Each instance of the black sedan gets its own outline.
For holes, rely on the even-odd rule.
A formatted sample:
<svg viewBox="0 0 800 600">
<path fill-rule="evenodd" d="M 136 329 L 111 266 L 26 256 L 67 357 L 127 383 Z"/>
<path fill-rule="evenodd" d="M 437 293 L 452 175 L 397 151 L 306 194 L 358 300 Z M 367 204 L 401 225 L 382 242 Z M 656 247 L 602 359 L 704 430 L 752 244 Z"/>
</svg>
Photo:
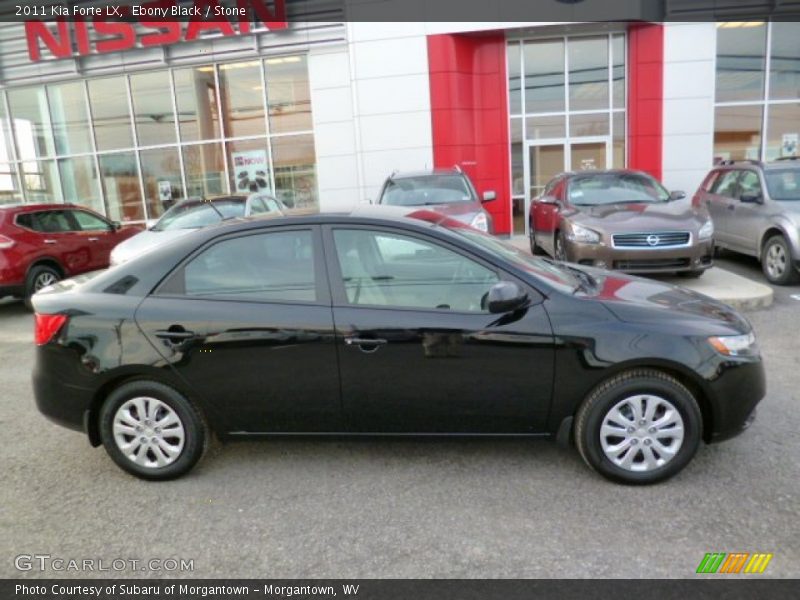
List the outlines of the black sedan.
<svg viewBox="0 0 800 600">
<path fill-rule="evenodd" d="M 762 362 L 749 322 L 726 305 L 687 290 L 626 275 L 535 258 L 466 225 L 426 209 L 368 207 L 349 214 L 296 215 L 242 219 L 198 231 L 93 277 L 65 281 L 34 296 L 37 353 L 33 382 L 38 408 L 56 423 L 86 433 L 92 445 L 104 445 L 111 458 L 126 471 L 146 479 L 170 479 L 185 473 L 200 459 L 212 433 L 222 439 L 291 434 L 500 435 L 547 436 L 574 443 L 587 463 L 607 478 L 626 483 L 652 483 L 673 476 L 691 460 L 700 443 L 731 438 L 749 425 L 766 388 Z"/>
</svg>

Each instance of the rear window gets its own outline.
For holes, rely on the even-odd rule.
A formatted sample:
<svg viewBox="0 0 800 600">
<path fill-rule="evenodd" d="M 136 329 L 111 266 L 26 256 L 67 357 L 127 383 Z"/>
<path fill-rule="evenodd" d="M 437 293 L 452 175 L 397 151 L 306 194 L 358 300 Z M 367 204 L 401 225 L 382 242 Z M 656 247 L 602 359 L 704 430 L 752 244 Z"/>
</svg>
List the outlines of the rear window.
<svg viewBox="0 0 800 600">
<path fill-rule="evenodd" d="M 230 218 L 243 217 L 245 212 L 245 199 L 213 200 L 191 202 L 177 205 L 168 210 L 159 220 L 153 228 L 154 231 L 160 231 L 182 229 L 198 229 Z"/>
<path fill-rule="evenodd" d="M 387 183 L 379 204 L 403 206 L 418 206 L 464 202 L 474 202 L 477 196 L 463 176 L 458 174 L 442 174 L 440 175 L 427 175 L 416 177 L 405 177 L 391 180 Z"/>
</svg>

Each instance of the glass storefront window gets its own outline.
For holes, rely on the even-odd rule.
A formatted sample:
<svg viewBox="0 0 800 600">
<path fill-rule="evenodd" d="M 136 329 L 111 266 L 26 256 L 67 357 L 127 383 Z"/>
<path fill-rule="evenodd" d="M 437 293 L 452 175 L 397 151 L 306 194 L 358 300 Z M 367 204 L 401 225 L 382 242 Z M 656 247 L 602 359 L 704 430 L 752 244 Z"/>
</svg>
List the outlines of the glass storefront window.
<svg viewBox="0 0 800 600">
<path fill-rule="evenodd" d="M 100 213 L 104 213 L 99 180 L 93 156 L 86 156 L 59 160 L 58 164 L 61 177 L 61 183 L 65 202 L 69 202 L 89 207 Z"/>
<path fill-rule="evenodd" d="M 312 135 L 301 135 L 272 138 L 272 153 L 275 172 L 275 196 L 289 206 L 299 208 L 318 208 L 314 140 Z"/>
<path fill-rule="evenodd" d="M 20 191 L 15 165 L 6 163 L 0 163 L 0 204 L 18 203 L 22 201 L 22 195 Z"/>
<path fill-rule="evenodd" d="M 511 166 L 512 188 L 512 195 L 516 197 L 520 197 L 525 193 L 524 186 L 524 176 L 523 153 L 524 147 L 522 143 L 511 143 Z"/>
<path fill-rule="evenodd" d="M 62 202 L 55 162 L 54 160 L 44 160 L 42 161 L 29 161 L 21 163 L 22 171 L 22 179 L 26 200 L 30 203 L 55 203 Z"/>
<path fill-rule="evenodd" d="M 563 115 L 556 116 L 552 116 L 530 117 L 526 119 L 526 135 L 527 139 L 565 138 L 566 134 L 566 117 Z"/>
<path fill-rule="evenodd" d="M 313 127 L 312 122 L 311 105 L 307 66 L 305 57 L 301 55 L 270 58 L 265 60 L 269 121 L 270 133 L 283 133 L 303 131 L 310 131 Z"/>
<path fill-rule="evenodd" d="M 625 39 L 623 35 L 614 35 L 612 38 L 612 92 L 613 100 L 612 104 L 613 108 L 624 108 L 626 105 L 626 93 L 625 78 L 626 68 Z"/>
<path fill-rule="evenodd" d="M 8 91 L 8 98 L 17 144 L 17 155 L 20 159 L 29 160 L 52 156 L 55 152 L 52 136 L 52 127 L 49 118 L 45 88 L 41 87 L 17 89 Z"/>
<path fill-rule="evenodd" d="M 793 22 L 773 22 L 771 35 L 770 100 L 800 98 L 800 30 L 800 24 Z"/>
<path fill-rule="evenodd" d="M 10 134 L 9 123 L 6 112 L 4 95 L 0 91 L 0 163 L 7 163 L 13 159 L 13 153 L 12 142 Z"/>
<path fill-rule="evenodd" d="M 221 143 L 208 143 L 186 146 L 182 149 L 187 188 L 186 193 L 188 197 L 211 197 L 229 193 L 225 173 L 225 168 Z"/>
<path fill-rule="evenodd" d="M 177 147 L 145 150 L 140 151 L 140 159 L 144 188 L 144 192 L 147 209 L 147 219 L 157 218 L 178 200 L 184 197 L 181 178 L 180 161 Z"/>
<path fill-rule="evenodd" d="M 614 112 L 612 115 L 612 168 L 618 169 L 625 168 L 626 164 L 626 141 L 625 118 L 625 114 L 621 112 Z"/>
<path fill-rule="evenodd" d="M 225 64 L 219 66 L 219 82 L 224 132 L 227 137 L 237 137 L 259 135 L 264 135 L 266 131 L 263 100 L 264 94 L 260 70 L 260 60 L 246 62 Z"/>
<path fill-rule="evenodd" d="M 716 102 L 725 102 L 759 100 L 763 99 L 764 87 L 765 57 L 767 28 L 765 23 L 753 22 L 726 22 L 717 24 Z"/>
<path fill-rule="evenodd" d="M 602 136 L 609 134 L 609 113 L 603 112 L 604 113 L 582 114 L 576 114 L 570 115 L 570 137 L 579 137 Z"/>
<path fill-rule="evenodd" d="M 266 138 L 235 141 L 227 143 L 228 161 L 231 189 L 235 193 L 243 193 L 260 192 L 271 193 L 272 189 L 267 142 Z"/>
<path fill-rule="evenodd" d="M 97 150 L 101 151 L 133 147 L 133 141 L 129 110 L 127 84 L 123 76 L 89 80 L 88 85 Z"/>
<path fill-rule="evenodd" d="M 525 113 L 559 112 L 565 110 L 564 42 L 561 40 L 547 41 L 526 42 L 523 46 L 525 75 Z"/>
<path fill-rule="evenodd" d="M 714 161 L 729 160 L 759 159 L 760 155 L 762 115 L 762 106 L 729 106 L 727 107 L 717 107 L 715 112 Z"/>
<path fill-rule="evenodd" d="M 157 71 L 148 73 L 132 75 L 130 79 L 131 93 L 136 128 L 139 146 L 163 145 L 177 142 L 176 138 L 169 72 L 165 71 Z"/>
<path fill-rule="evenodd" d="M 568 47 L 569 77 L 569 107 L 571 111 L 603 109 L 608 107 L 609 88 L 608 79 L 608 36 L 603 37 L 577 38 L 569 40 Z"/>
<path fill-rule="evenodd" d="M 109 219 L 122 222 L 141 221 L 145 219 L 141 192 L 136 163 L 136 155 L 132 152 L 100 155 L 99 161 L 102 186 L 106 202 L 106 215 Z"/>
<path fill-rule="evenodd" d="M 521 47 L 519 43 L 510 43 L 507 48 L 508 95 L 509 97 L 509 115 L 519 115 L 522 111 L 521 88 L 521 59 L 520 57 Z"/>
<path fill-rule="evenodd" d="M 216 90 L 215 69 L 212 65 L 203 67 L 180 69 L 173 71 L 181 141 L 186 142 L 205 140 L 221 138 Z"/>
<path fill-rule="evenodd" d="M 769 106 L 767 117 L 767 129 L 765 157 L 768 161 L 783 157 L 799 156 L 798 146 L 800 135 L 800 104 L 774 104 Z"/>
<path fill-rule="evenodd" d="M 47 89 L 56 153 L 62 155 L 90 153 L 92 149 L 85 87 L 83 82 L 75 82 L 48 86 Z"/>
</svg>

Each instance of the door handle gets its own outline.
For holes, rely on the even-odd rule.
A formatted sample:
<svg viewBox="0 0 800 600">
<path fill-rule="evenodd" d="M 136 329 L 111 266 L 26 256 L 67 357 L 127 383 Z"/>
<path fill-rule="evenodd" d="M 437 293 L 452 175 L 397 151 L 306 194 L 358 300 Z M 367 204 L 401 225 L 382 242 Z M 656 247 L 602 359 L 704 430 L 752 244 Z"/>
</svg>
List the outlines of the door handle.
<svg viewBox="0 0 800 600">
<path fill-rule="evenodd" d="M 166 330 L 159 330 L 155 332 L 155 336 L 168 342 L 174 345 L 177 345 L 196 337 L 194 332 L 190 331 L 187 331 L 180 326 L 173 326 Z"/>
<path fill-rule="evenodd" d="M 99 238 L 95 237 L 91 237 L 87 239 L 89 240 L 87 241 L 91 242 L 95 242 L 99 241 Z"/>
<path fill-rule="evenodd" d="M 49 239 L 45 239 L 44 242 L 46 244 L 55 244 L 58 242 L 55 240 Z"/>
<path fill-rule="evenodd" d="M 346 337 L 344 340 L 346 345 L 351 346 L 357 346 L 363 352 L 368 353 L 372 353 L 378 350 L 380 347 L 389 344 L 386 339 L 350 337 Z"/>
</svg>

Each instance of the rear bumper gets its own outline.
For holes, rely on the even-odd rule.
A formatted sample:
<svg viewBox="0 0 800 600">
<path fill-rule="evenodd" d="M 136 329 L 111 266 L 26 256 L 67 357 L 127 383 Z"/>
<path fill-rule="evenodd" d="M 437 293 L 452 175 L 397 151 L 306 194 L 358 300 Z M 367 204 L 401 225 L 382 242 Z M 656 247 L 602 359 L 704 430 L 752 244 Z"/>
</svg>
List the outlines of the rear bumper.
<svg viewBox="0 0 800 600">
<path fill-rule="evenodd" d="M 576 243 L 569 240 L 565 243 L 569 262 L 632 273 L 676 272 L 705 270 L 713 265 L 713 240 L 709 240 L 684 247 L 643 249 L 615 248 L 605 243 L 593 244 Z"/>
<path fill-rule="evenodd" d="M 60 355 L 70 350 L 52 344 L 36 348 L 37 355 L 32 375 L 33 392 L 38 410 L 49 419 L 64 427 L 78 431 L 86 432 L 85 415 L 90 408 L 94 394 L 93 390 L 71 384 L 77 379 L 72 362 L 79 364 L 74 358 L 66 362 Z"/>
<path fill-rule="evenodd" d="M 718 375 L 710 384 L 710 399 L 713 411 L 710 436 L 707 436 L 709 442 L 719 442 L 735 437 L 747 429 L 755 420 L 757 406 L 766 394 L 766 381 L 763 363 L 760 359 L 744 362 L 733 362 L 722 365 L 719 370 Z"/>
</svg>

